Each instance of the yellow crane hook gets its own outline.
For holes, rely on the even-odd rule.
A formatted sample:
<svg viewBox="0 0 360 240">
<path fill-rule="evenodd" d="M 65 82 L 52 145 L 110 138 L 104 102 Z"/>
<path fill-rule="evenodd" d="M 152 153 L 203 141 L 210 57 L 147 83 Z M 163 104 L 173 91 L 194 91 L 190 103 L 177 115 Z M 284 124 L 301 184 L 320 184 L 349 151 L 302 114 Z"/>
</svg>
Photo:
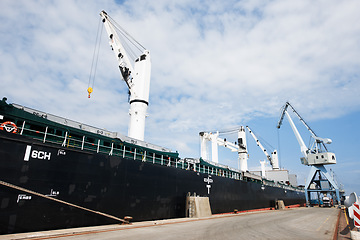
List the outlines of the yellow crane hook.
<svg viewBox="0 0 360 240">
<path fill-rule="evenodd" d="M 93 91 L 92 87 L 89 87 L 87 90 L 88 94 L 88 98 L 90 98 L 90 95 Z"/>
</svg>

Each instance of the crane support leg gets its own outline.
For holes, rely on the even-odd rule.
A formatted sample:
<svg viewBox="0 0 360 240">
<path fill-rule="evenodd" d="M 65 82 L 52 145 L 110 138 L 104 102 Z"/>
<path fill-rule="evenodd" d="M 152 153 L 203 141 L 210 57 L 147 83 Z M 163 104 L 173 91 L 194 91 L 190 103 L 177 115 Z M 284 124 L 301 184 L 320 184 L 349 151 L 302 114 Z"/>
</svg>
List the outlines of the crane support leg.
<svg viewBox="0 0 360 240">
<path fill-rule="evenodd" d="M 305 191 L 306 201 L 307 205 L 309 205 L 310 195 L 309 197 L 310 192 L 315 192 L 319 193 L 328 192 L 330 193 L 335 191 L 337 204 L 340 204 L 340 201 L 339 188 L 337 184 L 333 178 L 329 173 L 324 166 L 325 165 L 312 165 L 305 185 Z M 322 189 L 321 183 L 320 186 L 316 189 L 310 189 L 310 185 L 314 182 L 315 177 L 318 172 L 323 174 L 329 182 L 331 186 L 330 189 Z"/>
</svg>

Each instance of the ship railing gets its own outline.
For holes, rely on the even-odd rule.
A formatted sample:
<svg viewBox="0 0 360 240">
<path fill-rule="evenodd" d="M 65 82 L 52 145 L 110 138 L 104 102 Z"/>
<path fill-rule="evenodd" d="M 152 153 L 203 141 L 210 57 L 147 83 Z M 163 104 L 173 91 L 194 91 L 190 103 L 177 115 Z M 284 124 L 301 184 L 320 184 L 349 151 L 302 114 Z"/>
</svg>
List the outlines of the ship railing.
<svg viewBox="0 0 360 240">
<path fill-rule="evenodd" d="M 43 131 L 36 130 L 28 128 L 25 128 L 25 121 L 23 125 L 20 129 L 20 135 L 29 136 L 40 141 L 59 145 L 63 147 L 81 150 L 86 150 L 111 155 L 120 156 L 124 158 L 157 164 L 171 167 L 180 168 L 185 170 L 228 178 L 239 180 L 243 180 L 240 172 L 236 172 L 229 169 L 220 168 L 215 166 L 210 166 L 198 163 L 191 163 L 187 162 L 183 159 L 176 158 L 161 154 L 150 153 L 144 150 L 135 148 L 131 150 L 124 145 L 120 148 L 114 147 L 113 141 L 110 145 L 106 146 L 101 143 L 100 139 L 97 139 L 92 142 L 85 141 L 86 137 L 73 136 L 66 131 L 64 136 L 57 135 L 53 133 L 48 132 L 48 127 Z"/>
<path fill-rule="evenodd" d="M 90 132 L 96 134 L 101 134 L 101 135 L 113 138 L 117 137 L 118 133 L 114 132 L 111 132 L 105 129 L 102 129 L 98 128 L 85 124 L 65 118 L 51 114 L 47 113 L 27 107 L 17 104 L 13 103 L 12 105 L 17 108 L 23 110 L 27 112 L 35 115 L 42 118 L 70 127 Z"/>
<path fill-rule="evenodd" d="M 12 105 L 17 108 L 45 119 L 70 127 L 91 133 L 100 135 L 115 139 L 120 139 L 123 141 L 133 144 L 139 145 L 144 147 L 148 147 L 158 150 L 156 151 L 172 152 L 171 149 L 166 148 L 153 144 L 142 141 L 125 136 L 117 132 L 112 132 L 102 128 L 93 127 L 93 126 L 82 123 L 65 118 L 51 114 L 43 112 L 27 107 L 13 103 Z"/>
<path fill-rule="evenodd" d="M 236 172 L 231 169 L 225 170 L 222 168 L 214 167 L 198 163 L 190 163 L 185 161 L 184 159 L 172 158 L 166 155 L 152 153 L 134 148 L 134 150 L 126 149 L 125 144 L 120 148 L 115 148 L 113 143 L 109 146 L 102 145 L 99 139 L 93 142 L 89 142 L 85 141 L 85 135 L 80 139 L 73 137 L 66 132 L 64 137 L 48 132 L 48 127 L 46 127 L 44 132 L 24 127 L 25 123 L 20 129 L 20 135 L 27 135 L 43 142 L 43 143 L 47 142 L 59 145 L 69 148 L 73 148 L 81 150 L 87 150 L 110 155 L 120 156 L 124 158 L 143 161 L 170 167 L 180 168 L 186 170 L 233 179 L 239 180 L 254 181 L 256 180 L 244 178 L 240 172 Z M 304 191 L 302 189 L 279 182 L 264 181 L 263 179 L 262 183 L 269 186 L 284 188 L 282 189 Z"/>
<path fill-rule="evenodd" d="M 280 182 L 276 182 L 274 185 L 275 187 L 282 188 L 286 190 L 290 190 L 295 191 L 293 190 L 300 192 L 304 192 L 302 191 L 304 190 L 299 187 L 294 186 L 285 184 L 286 183 Z"/>
<path fill-rule="evenodd" d="M 271 186 L 285 189 L 286 190 L 290 190 L 294 191 L 303 192 L 303 188 L 302 190 L 301 187 L 294 186 L 285 184 L 285 183 L 277 181 L 266 179 L 264 177 L 263 182 L 263 184 L 269 186 Z"/>
<path fill-rule="evenodd" d="M 99 139 L 92 142 L 85 141 L 85 136 L 83 136 L 79 139 L 72 136 L 66 130 L 65 136 L 61 136 L 47 132 L 48 128 L 47 126 L 44 131 L 35 130 L 30 128 L 25 128 L 25 121 L 20 129 L 19 134 L 32 137 L 43 142 L 53 143 L 65 147 L 69 148 L 73 148 L 81 150 L 86 150 L 95 151 L 98 153 L 102 153 L 112 155 L 123 156 L 121 157 L 137 160 L 146 160 L 151 162 L 155 164 L 168 165 L 173 165 L 169 161 L 170 157 L 163 155 L 159 155 L 154 153 L 150 155 L 145 152 L 147 151 L 140 151 L 135 148 L 133 151 L 126 149 L 125 144 L 120 148 L 115 148 L 113 143 L 108 146 L 104 146 Z M 179 168 L 179 163 L 175 165 Z"/>
</svg>

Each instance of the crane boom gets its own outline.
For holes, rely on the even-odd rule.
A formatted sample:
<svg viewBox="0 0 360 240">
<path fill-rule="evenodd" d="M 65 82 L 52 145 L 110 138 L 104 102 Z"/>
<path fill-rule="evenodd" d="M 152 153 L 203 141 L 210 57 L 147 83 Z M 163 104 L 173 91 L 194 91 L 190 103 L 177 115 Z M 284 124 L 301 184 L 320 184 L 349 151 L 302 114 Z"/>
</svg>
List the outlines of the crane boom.
<svg viewBox="0 0 360 240">
<path fill-rule="evenodd" d="M 282 109 L 282 110 L 279 121 L 278 122 L 277 127 L 279 130 L 281 126 L 285 115 L 285 113 L 287 110 L 288 106 L 288 102 L 286 102 L 286 103 Z"/>
<path fill-rule="evenodd" d="M 299 119 L 305 126 L 312 135 L 313 137 L 317 137 L 317 135 L 315 133 L 310 127 L 304 120 L 300 115 L 293 107 L 289 102 L 286 102 L 286 103 L 283 109 L 280 119 L 278 123 L 277 128 L 280 128 L 281 125 L 284 117 L 285 112 L 286 112 L 288 107 L 290 106 L 292 110 L 296 115 Z"/>
<path fill-rule="evenodd" d="M 318 137 L 315 133 L 310 127 L 296 111 L 290 103 L 286 101 L 285 107 L 284 105 L 277 127 L 279 129 L 283 121 L 284 116 L 286 115 L 299 144 L 301 152 L 304 157 L 301 159 L 302 163 L 306 165 L 329 164 L 335 164 L 336 162 L 335 154 L 327 151 L 325 144 L 328 144 L 332 142 L 331 139 Z M 306 127 L 311 134 L 311 136 L 314 140 L 311 148 L 306 147 L 306 146 L 294 123 L 291 118 L 287 110 L 289 105 L 293 111 L 300 120 Z"/>
<path fill-rule="evenodd" d="M 261 147 L 260 148 L 266 156 L 271 165 L 274 170 L 278 170 L 279 168 L 279 164 L 278 159 L 277 152 L 275 149 L 270 155 L 267 151 L 263 146 L 254 133 L 247 125 L 246 127 L 249 132 L 256 142 L 257 146 Z"/>
<path fill-rule="evenodd" d="M 144 140 L 145 124 L 146 114 L 148 105 L 150 84 L 151 66 L 150 55 L 149 51 L 144 48 L 143 53 L 132 63 L 116 31 L 117 27 L 116 23 L 109 17 L 105 11 L 100 12 L 101 17 L 109 38 L 109 43 L 116 57 L 121 74 L 129 89 L 130 97 L 130 112 L 129 110 L 130 117 L 128 133 L 129 137 L 140 140 Z"/>
<path fill-rule="evenodd" d="M 100 14 L 106 30 L 109 35 L 109 43 L 118 62 L 118 65 L 123 79 L 126 83 L 127 84 L 130 91 L 131 91 L 132 84 L 132 80 L 131 73 L 135 71 L 134 70 L 132 64 L 129 59 L 127 54 L 123 54 L 125 53 L 125 49 L 122 43 L 121 42 L 116 30 L 115 26 L 111 19 L 104 10 Z"/>
<path fill-rule="evenodd" d="M 266 149 L 265 149 L 258 139 L 251 129 L 247 126 L 246 127 L 251 135 L 254 139 L 256 142 L 257 146 L 261 147 L 260 148 L 264 153 L 269 161 L 271 162 L 271 157 L 268 153 Z"/>
<path fill-rule="evenodd" d="M 305 158 L 307 158 L 308 154 L 308 148 L 305 144 L 302 138 L 295 125 L 287 111 L 285 111 L 286 116 L 290 124 L 293 131 L 300 146 L 301 153 L 302 153 Z"/>
<path fill-rule="evenodd" d="M 310 132 L 311 136 L 314 140 L 314 146 L 316 149 L 316 151 L 319 151 L 319 147 L 321 150 L 322 146 L 327 152 L 327 148 L 325 144 L 329 144 L 333 141 L 332 140 L 328 138 L 324 138 L 318 137 L 315 133 L 300 115 L 289 102 L 286 102 L 285 107 L 284 105 L 277 127 L 279 129 L 283 121 L 283 119 L 286 113 L 287 118 L 290 119 L 289 122 L 291 121 L 291 125 L 300 145 L 302 146 L 304 145 L 302 140 L 301 138 L 302 143 L 300 142 L 298 138 L 300 135 L 292 121 L 290 116 L 287 110 L 289 106 L 295 114 L 308 130 Z"/>
</svg>

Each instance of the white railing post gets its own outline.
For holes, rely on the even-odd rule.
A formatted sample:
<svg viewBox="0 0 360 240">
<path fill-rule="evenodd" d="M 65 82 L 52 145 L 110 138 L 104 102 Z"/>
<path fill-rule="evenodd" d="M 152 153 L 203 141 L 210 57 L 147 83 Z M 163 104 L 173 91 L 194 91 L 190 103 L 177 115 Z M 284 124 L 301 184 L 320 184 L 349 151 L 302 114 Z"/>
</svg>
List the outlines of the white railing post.
<svg viewBox="0 0 360 240">
<path fill-rule="evenodd" d="M 25 126 L 25 122 L 24 120 L 20 134 L 21 136 L 23 133 L 23 131 Z"/>
<path fill-rule="evenodd" d="M 45 143 L 47 133 L 48 127 L 48 125 L 45 130 L 44 136 L 43 143 Z"/>
<path fill-rule="evenodd" d="M 113 155 L 113 147 L 114 143 L 112 141 L 111 147 L 111 151 L 110 149 L 109 155 Z"/>
<path fill-rule="evenodd" d="M 65 136 L 62 146 L 65 147 L 66 145 L 67 135 L 67 131 L 65 132 Z"/>
<path fill-rule="evenodd" d="M 81 149 L 82 151 L 84 147 L 84 144 L 85 136 L 83 136 L 82 144 Z"/>
</svg>

